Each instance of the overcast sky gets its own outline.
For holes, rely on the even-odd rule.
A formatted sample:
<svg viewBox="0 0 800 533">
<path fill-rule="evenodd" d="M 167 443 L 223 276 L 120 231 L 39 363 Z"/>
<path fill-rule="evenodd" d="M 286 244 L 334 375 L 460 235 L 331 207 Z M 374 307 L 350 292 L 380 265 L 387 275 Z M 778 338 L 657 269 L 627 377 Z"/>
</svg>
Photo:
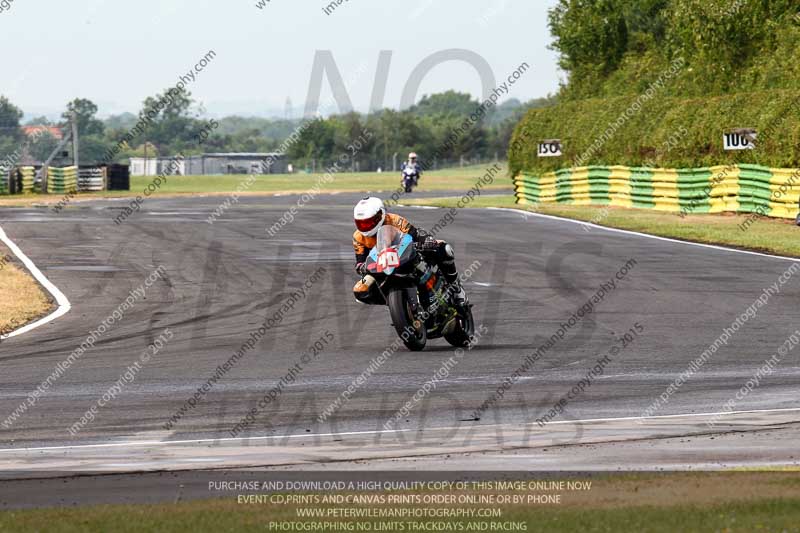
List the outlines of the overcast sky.
<svg viewBox="0 0 800 533">
<path fill-rule="evenodd" d="M 471 50 L 487 60 L 499 82 L 525 61 L 532 67 L 506 96 L 525 100 L 555 92 L 562 74 L 557 70 L 555 54 L 546 48 L 550 41 L 545 12 L 556 0 L 346 0 L 328 16 L 322 10 L 331 0 L 269 0 L 263 9 L 256 8 L 257 0 L 14 0 L 0 15 L 4 52 L 0 57 L 2 93 L 23 109 L 27 115 L 59 113 L 70 98 L 85 97 L 98 103 L 101 116 L 124 111 L 138 112 L 145 97 L 173 85 L 211 49 L 217 55 L 189 88 L 210 114 L 282 115 L 287 97 L 291 97 L 296 115 L 304 108 L 316 50 L 331 50 L 345 80 L 357 78 L 349 93 L 357 110 L 368 110 L 380 50 L 393 50 L 385 107 L 399 107 L 402 91 L 412 70 L 427 56 L 444 49 L 459 48 Z M 473 68 L 461 62 L 447 62 L 435 68 L 423 81 L 419 95 L 453 89 L 480 95 L 481 80 Z M 328 83 L 323 84 L 323 101 L 329 98 Z"/>
</svg>

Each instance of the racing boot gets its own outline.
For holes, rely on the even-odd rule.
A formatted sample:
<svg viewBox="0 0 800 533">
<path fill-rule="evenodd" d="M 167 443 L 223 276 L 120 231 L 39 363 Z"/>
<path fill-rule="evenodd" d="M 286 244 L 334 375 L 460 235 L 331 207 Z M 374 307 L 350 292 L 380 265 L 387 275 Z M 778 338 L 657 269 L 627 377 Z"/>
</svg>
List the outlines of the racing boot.
<svg viewBox="0 0 800 533">
<path fill-rule="evenodd" d="M 445 279 L 451 287 L 450 291 L 453 297 L 454 304 L 460 309 L 464 309 L 468 304 L 466 293 L 459 279 L 458 272 L 455 263 L 454 253 L 450 244 L 444 244 L 443 249 L 443 253 L 444 257 L 440 264 L 440 271 Z"/>
<path fill-rule="evenodd" d="M 452 284 L 453 288 L 453 300 L 456 306 L 460 309 L 465 309 L 468 304 L 468 300 L 464 289 L 459 280 L 457 280 Z"/>
</svg>

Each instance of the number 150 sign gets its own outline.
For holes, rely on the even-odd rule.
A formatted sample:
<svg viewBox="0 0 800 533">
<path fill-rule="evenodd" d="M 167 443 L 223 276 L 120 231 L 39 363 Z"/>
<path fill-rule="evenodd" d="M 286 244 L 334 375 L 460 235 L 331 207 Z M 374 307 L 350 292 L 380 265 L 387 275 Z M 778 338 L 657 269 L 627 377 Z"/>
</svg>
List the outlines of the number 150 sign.
<svg viewBox="0 0 800 533">
<path fill-rule="evenodd" d="M 558 157 L 562 156 L 562 148 L 560 140 L 554 139 L 556 140 L 546 140 L 539 143 L 538 148 L 538 157 Z"/>
</svg>

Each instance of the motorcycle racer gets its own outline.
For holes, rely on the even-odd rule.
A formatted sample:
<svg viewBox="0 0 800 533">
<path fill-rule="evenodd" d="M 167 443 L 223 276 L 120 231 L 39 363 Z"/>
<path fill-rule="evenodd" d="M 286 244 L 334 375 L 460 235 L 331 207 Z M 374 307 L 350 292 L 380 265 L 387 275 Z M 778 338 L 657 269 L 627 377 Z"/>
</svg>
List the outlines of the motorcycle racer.
<svg viewBox="0 0 800 533">
<path fill-rule="evenodd" d="M 406 169 L 411 169 L 414 173 L 414 185 L 417 186 L 418 185 L 419 179 L 422 175 L 422 169 L 421 165 L 417 161 L 417 155 L 415 152 L 411 152 L 408 157 L 408 161 L 404 162 L 401 167 L 401 174 L 405 174 Z"/>
<path fill-rule="evenodd" d="M 374 197 L 365 197 L 354 207 L 354 221 L 357 228 L 353 235 L 353 244 L 356 260 L 355 270 L 363 279 L 356 283 L 353 290 L 357 294 L 367 289 L 366 279 L 370 277 L 367 272 L 366 261 L 370 250 L 376 246 L 377 240 L 375 236 L 380 228 L 385 224 L 393 226 L 410 236 L 425 259 L 438 266 L 444 278 L 453 288 L 454 299 L 457 306 L 464 307 L 467 303 L 466 294 L 459 280 L 453 249 L 447 242 L 433 238 L 428 232 L 411 224 L 408 220 L 399 215 L 388 213 L 381 199 Z"/>
</svg>

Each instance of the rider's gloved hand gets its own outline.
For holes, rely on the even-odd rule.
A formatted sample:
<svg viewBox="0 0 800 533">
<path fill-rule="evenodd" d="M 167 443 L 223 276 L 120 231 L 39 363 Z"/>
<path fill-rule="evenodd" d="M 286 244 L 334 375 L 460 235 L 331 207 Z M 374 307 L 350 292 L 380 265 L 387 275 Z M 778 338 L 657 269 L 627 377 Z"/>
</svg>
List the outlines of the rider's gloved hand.
<svg viewBox="0 0 800 533">
<path fill-rule="evenodd" d="M 368 272 L 366 263 L 363 262 L 356 264 L 355 269 L 356 273 L 360 275 L 363 278 Z"/>
<path fill-rule="evenodd" d="M 418 247 L 421 251 L 426 252 L 430 252 L 434 251 L 439 247 L 439 243 L 436 239 L 431 236 L 427 236 L 418 243 Z"/>
</svg>

